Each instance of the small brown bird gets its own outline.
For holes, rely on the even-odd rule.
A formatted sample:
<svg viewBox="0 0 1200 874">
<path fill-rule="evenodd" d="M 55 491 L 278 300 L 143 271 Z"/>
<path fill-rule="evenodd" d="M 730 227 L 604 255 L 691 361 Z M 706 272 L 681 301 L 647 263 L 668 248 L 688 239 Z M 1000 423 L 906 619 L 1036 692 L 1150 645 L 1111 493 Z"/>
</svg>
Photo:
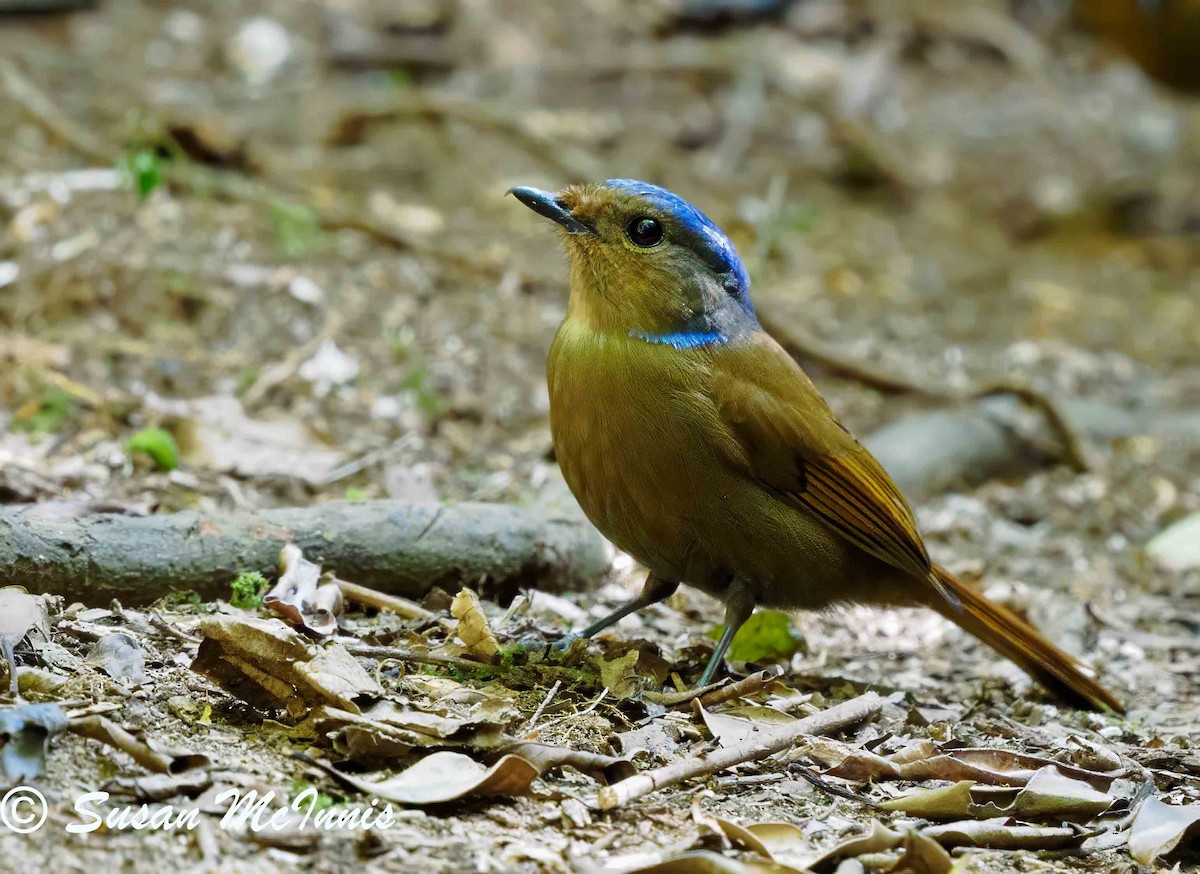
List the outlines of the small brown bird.
<svg viewBox="0 0 1200 874">
<path fill-rule="evenodd" d="M 711 681 L 734 635 L 758 605 L 789 609 L 820 609 L 846 603 L 930 607 L 1006 655 L 1062 700 L 1084 708 L 1121 710 L 1118 700 L 1031 626 L 930 562 L 910 507 L 880 465 L 839 421 L 795 361 L 759 326 L 749 295 L 748 275 L 731 242 L 701 211 L 667 190 L 636 180 L 617 179 L 554 193 L 523 187 L 511 190 L 525 205 L 560 225 L 571 262 L 568 312 L 553 341 L 548 366 L 553 444 L 566 480 L 588 517 L 613 543 L 650 569 L 641 595 L 581 633 L 589 637 L 688 583 L 726 602 L 725 630 L 699 684 Z"/>
</svg>

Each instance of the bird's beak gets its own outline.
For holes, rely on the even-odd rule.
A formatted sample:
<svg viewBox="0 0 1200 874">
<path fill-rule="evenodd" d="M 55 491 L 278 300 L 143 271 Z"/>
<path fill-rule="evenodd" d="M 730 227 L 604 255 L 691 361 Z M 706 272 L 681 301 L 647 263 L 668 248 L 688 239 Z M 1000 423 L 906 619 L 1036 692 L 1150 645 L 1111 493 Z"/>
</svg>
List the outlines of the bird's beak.
<svg viewBox="0 0 1200 874">
<path fill-rule="evenodd" d="M 518 200 L 538 214 L 550 219 L 565 228 L 569 233 L 578 235 L 591 234 L 592 230 L 589 226 L 577 220 L 565 206 L 552 193 L 533 187 L 519 186 L 510 189 L 507 193 L 514 195 Z"/>
</svg>

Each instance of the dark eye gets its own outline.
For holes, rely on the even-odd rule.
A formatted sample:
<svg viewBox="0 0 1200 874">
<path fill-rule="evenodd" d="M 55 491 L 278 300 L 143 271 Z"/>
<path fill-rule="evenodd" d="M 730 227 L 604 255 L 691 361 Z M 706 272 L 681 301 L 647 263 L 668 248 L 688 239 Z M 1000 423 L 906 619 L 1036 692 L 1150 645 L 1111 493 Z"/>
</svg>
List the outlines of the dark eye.
<svg viewBox="0 0 1200 874">
<path fill-rule="evenodd" d="M 647 248 L 657 245 L 664 238 L 664 231 L 660 222 L 653 218 L 641 216 L 633 219 L 626 227 L 627 236 L 637 246 Z"/>
</svg>

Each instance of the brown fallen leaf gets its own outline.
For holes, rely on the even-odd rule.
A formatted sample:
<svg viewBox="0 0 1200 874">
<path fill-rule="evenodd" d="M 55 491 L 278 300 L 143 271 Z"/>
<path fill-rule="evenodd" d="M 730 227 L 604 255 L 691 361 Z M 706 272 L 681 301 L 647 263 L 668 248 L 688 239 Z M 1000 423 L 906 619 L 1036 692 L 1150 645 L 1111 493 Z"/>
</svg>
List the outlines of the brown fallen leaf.
<svg viewBox="0 0 1200 874">
<path fill-rule="evenodd" d="M 499 652 L 499 644 L 482 609 L 478 595 L 473 590 L 464 587 L 456 595 L 451 606 L 451 616 L 458 620 L 457 636 L 463 643 L 471 655 L 488 662 L 493 661 Z"/>
<path fill-rule="evenodd" d="M 603 755 L 549 744 L 527 741 L 515 741 L 498 747 L 502 752 L 519 756 L 534 765 L 540 774 L 568 765 L 602 784 L 611 784 L 632 775 L 638 771 L 629 759 Z"/>
<path fill-rule="evenodd" d="M 946 848 L 970 847 L 1009 850 L 1026 849 L 1042 849 L 1049 850 L 1079 847 L 1088 836 L 1086 831 L 1063 827 L 1029 826 L 1016 824 L 1006 816 L 995 819 L 964 821 L 926 827 L 921 831 L 924 835 L 933 839 Z"/>
<path fill-rule="evenodd" d="M 391 779 L 375 782 L 359 778 L 319 762 L 312 762 L 340 782 L 368 795 L 401 804 L 430 805 L 447 803 L 468 796 L 514 796 L 526 794 L 538 772 L 532 764 L 518 756 L 506 755 L 489 768 L 461 753 L 444 751 L 430 754 Z"/>
<path fill-rule="evenodd" d="M 757 853 L 778 864 L 794 866 L 791 870 L 820 870 L 841 859 L 850 858 L 869 853 L 878 853 L 893 849 L 903 841 L 904 836 L 874 820 L 868 833 L 852 837 L 816 857 L 812 856 L 812 842 L 797 825 L 785 822 L 763 822 L 743 826 L 722 818 L 715 818 L 723 833 L 734 845 Z"/>
<path fill-rule="evenodd" d="M 202 640 L 191 668 L 253 706 L 263 710 L 283 709 L 296 718 L 303 716 L 312 705 L 326 704 L 354 713 L 360 712 L 360 701 L 383 698 L 384 690 L 340 644 L 329 640 L 317 645 L 279 620 L 217 616 L 205 618 L 200 625 Z"/>
<path fill-rule="evenodd" d="M 1153 796 L 1143 802 L 1132 823 L 1128 846 L 1131 855 L 1140 865 L 1153 866 L 1156 859 L 1171 852 L 1186 838 L 1194 836 L 1196 827 L 1200 820 L 1200 804 L 1186 805 L 1169 805 Z"/>
<path fill-rule="evenodd" d="M 1066 777 L 1054 766 L 1046 766 L 1035 773 L 1023 788 L 982 786 L 968 780 L 937 788 L 922 790 L 879 803 L 880 808 L 932 820 L 954 820 L 970 816 L 982 819 L 992 819 L 998 816 L 1077 822 L 1087 822 L 1105 812 L 1116 802 L 1114 798 L 1096 790 L 1086 782 Z"/>
<path fill-rule="evenodd" d="M 951 874 L 954 864 L 952 857 L 940 844 L 918 831 L 910 831 L 905 836 L 903 845 L 904 853 L 896 865 L 888 870 L 890 874 Z"/>
<path fill-rule="evenodd" d="M 125 752 L 140 765 L 153 773 L 166 774 L 176 774 L 184 771 L 205 767 L 210 763 L 208 757 L 200 754 L 158 748 L 140 737 L 102 716 L 94 715 L 69 720 L 68 730 L 77 735 L 99 741 Z"/>
<path fill-rule="evenodd" d="M 795 717 L 769 707 L 757 706 L 747 706 L 715 712 L 707 709 L 697 701 L 696 707 L 707 729 L 723 747 L 748 741 L 759 735 L 768 734 L 780 724 L 794 721 Z"/>
<path fill-rule="evenodd" d="M 905 748 L 890 758 L 834 741 L 823 740 L 813 746 L 811 754 L 828 767 L 824 775 L 859 781 L 884 779 L 970 781 L 983 784 L 1020 787 L 1026 785 L 1038 771 L 1049 766 L 1055 767 L 1066 777 L 1085 782 L 1099 790 L 1106 791 L 1116 779 L 1126 773 L 1125 769 L 1110 771 L 1092 771 L 1039 756 L 1005 750 L 984 748 L 968 748 L 944 751 L 922 745 Z"/>
<path fill-rule="evenodd" d="M 664 860 L 631 869 L 625 869 L 621 874 L 811 874 L 805 870 L 771 861 L 750 859 L 742 860 L 727 857 L 708 851 L 689 851 Z"/>
<path fill-rule="evenodd" d="M 298 546 L 289 543 L 282 547 L 280 553 L 280 576 L 276 584 L 263 598 L 263 605 L 275 612 L 289 624 L 311 632 L 319 636 L 328 636 L 337 631 L 337 619 L 344 610 L 343 594 L 336 582 L 324 581 L 321 566 L 306 559 Z"/>
</svg>

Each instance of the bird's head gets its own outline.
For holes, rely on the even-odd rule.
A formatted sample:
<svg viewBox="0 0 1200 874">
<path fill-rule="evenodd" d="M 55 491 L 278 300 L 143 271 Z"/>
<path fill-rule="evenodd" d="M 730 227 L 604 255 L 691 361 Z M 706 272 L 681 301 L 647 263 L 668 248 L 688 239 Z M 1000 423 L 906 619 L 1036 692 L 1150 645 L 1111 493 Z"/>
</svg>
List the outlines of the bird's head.
<svg viewBox="0 0 1200 874">
<path fill-rule="evenodd" d="M 596 330 L 621 333 L 683 349 L 723 342 L 758 328 L 749 293 L 749 276 L 732 243 L 709 218 L 687 201 L 658 186 L 630 179 L 611 179 L 604 182 L 549 192 L 529 187 L 516 187 L 510 192 L 531 209 L 558 224 L 571 261 L 570 318 L 585 318 Z"/>
</svg>

